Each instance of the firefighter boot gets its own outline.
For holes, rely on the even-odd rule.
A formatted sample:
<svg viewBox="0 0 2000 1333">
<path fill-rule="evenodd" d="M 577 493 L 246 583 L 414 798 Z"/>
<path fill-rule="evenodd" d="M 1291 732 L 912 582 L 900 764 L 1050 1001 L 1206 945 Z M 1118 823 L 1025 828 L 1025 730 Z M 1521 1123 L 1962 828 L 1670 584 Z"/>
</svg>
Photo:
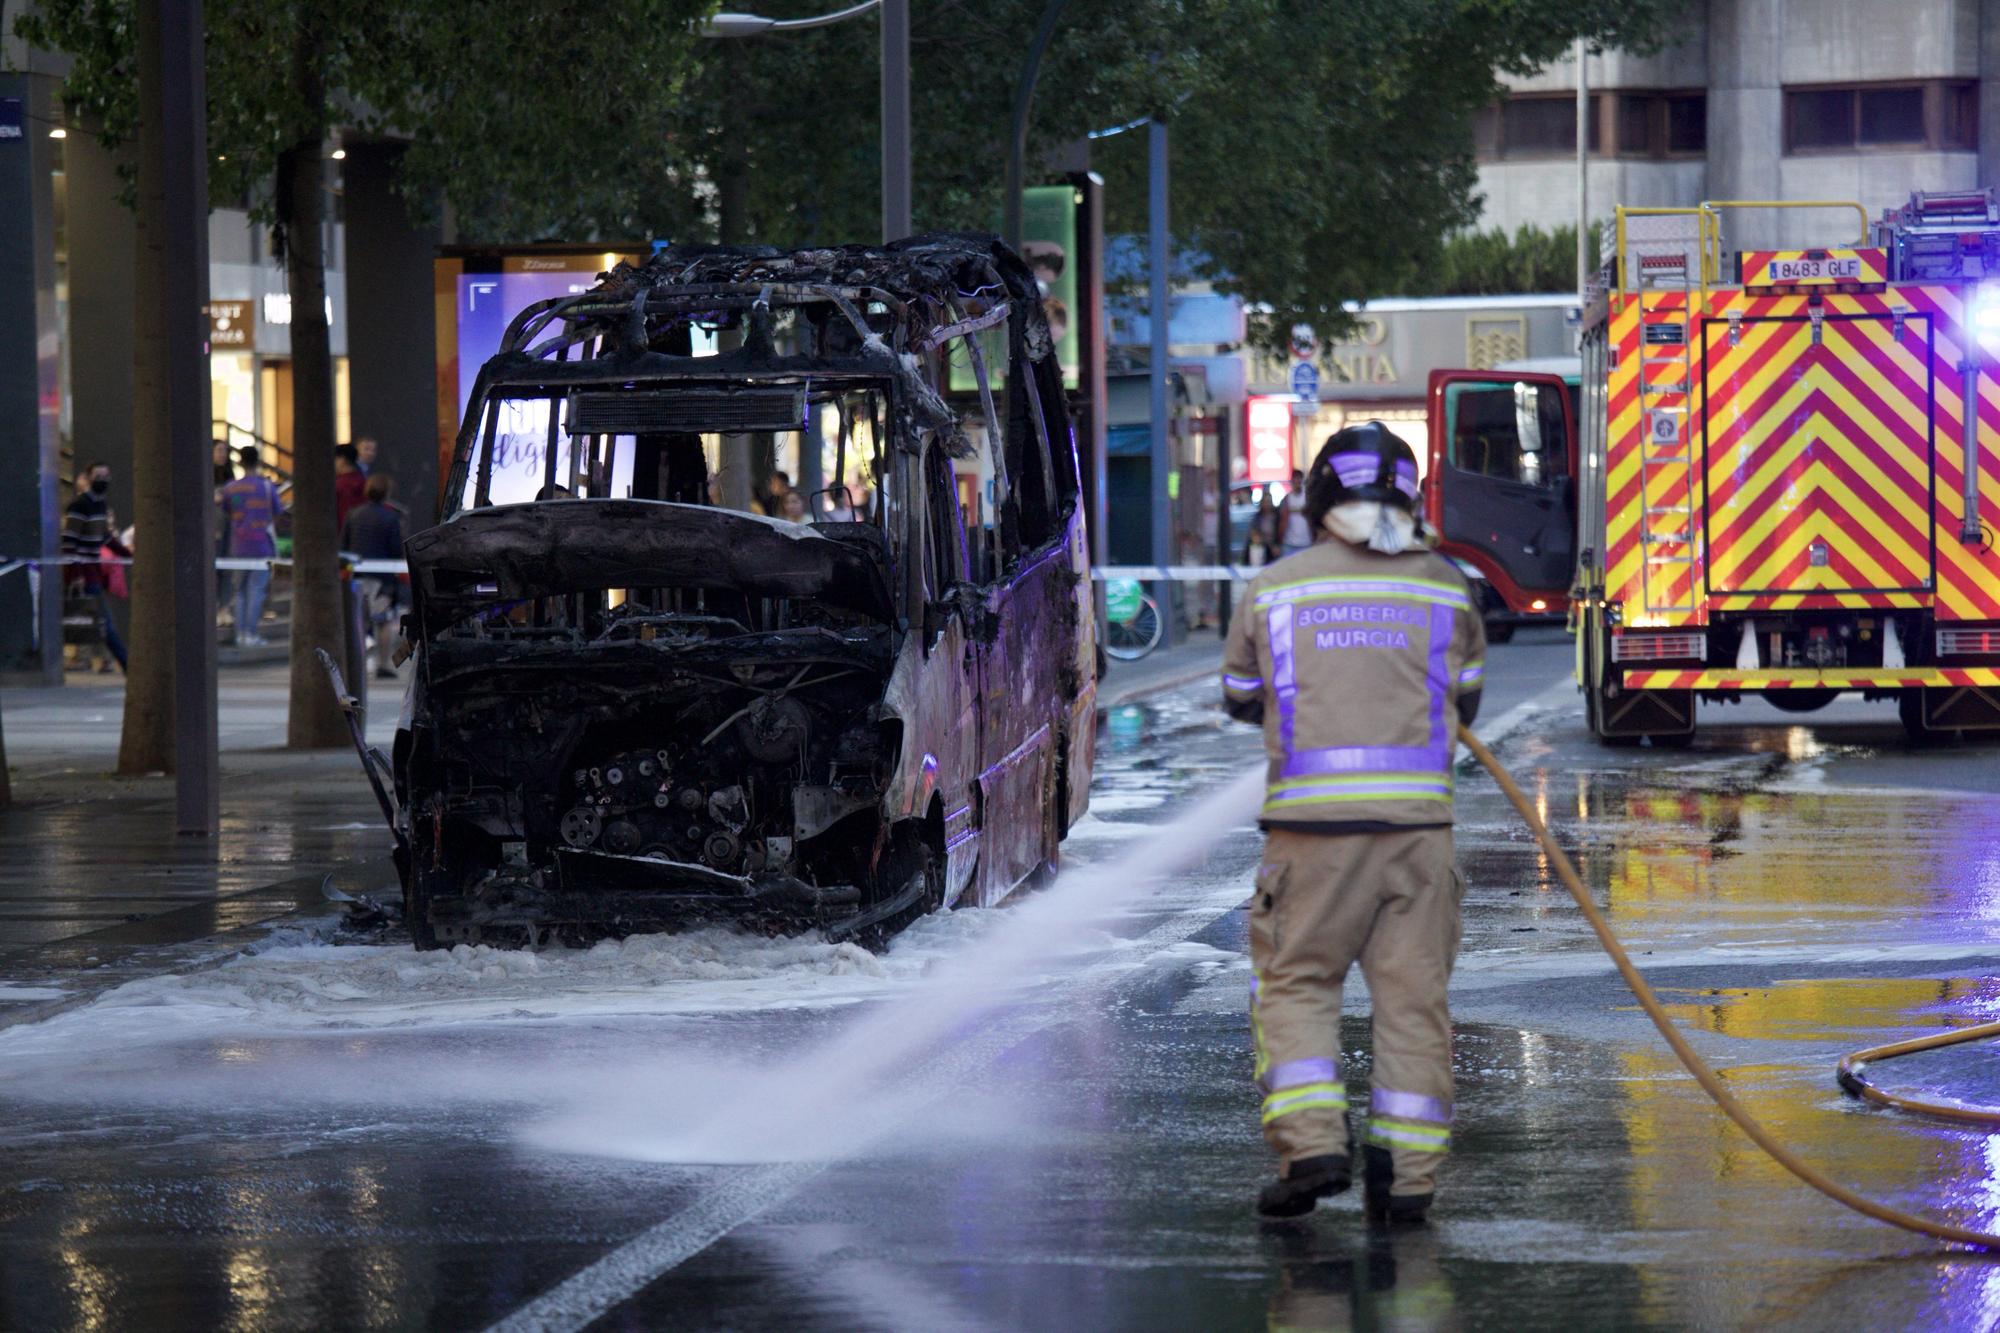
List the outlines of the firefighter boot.
<svg viewBox="0 0 2000 1333">
<path fill-rule="evenodd" d="M 1260 1192 L 1257 1204 L 1258 1215 L 1269 1220 L 1302 1216 L 1313 1211 L 1319 1199 L 1342 1193 L 1351 1186 L 1351 1157 L 1345 1153 L 1323 1155 L 1296 1159 L 1287 1165 L 1279 1177 Z"/>
<path fill-rule="evenodd" d="M 1368 1144 L 1363 1149 L 1364 1210 L 1369 1222 L 1394 1226 L 1416 1226 L 1425 1224 L 1433 1193 L 1396 1195 L 1391 1192 L 1394 1176 L 1393 1162 L 1389 1150 Z"/>
</svg>

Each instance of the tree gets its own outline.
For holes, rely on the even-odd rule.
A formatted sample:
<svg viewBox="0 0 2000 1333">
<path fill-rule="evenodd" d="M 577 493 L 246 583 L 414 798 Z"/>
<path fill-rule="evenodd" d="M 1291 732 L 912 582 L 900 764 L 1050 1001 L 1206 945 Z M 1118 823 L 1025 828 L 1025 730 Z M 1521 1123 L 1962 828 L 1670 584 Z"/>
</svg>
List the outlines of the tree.
<svg viewBox="0 0 2000 1333">
<path fill-rule="evenodd" d="M 1499 229 L 1460 232 L 1443 240 L 1436 263 L 1394 294 L 1406 296 L 1445 296 L 1575 292 L 1576 277 L 1575 227 L 1561 226 L 1547 230 L 1524 224 L 1510 236 Z M 1598 230 L 1593 227 L 1587 234 L 1588 263 L 1593 272 L 1600 261 Z"/>
<path fill-rule="evenodd" d="M 289 745 L 303 748 L 346 744 L 344 725 L 311 650 L 339 651 L 344 625 L 336 556 L 332 469 L 334 392 L 325 299 L 328 134 L 338 126 L 399 131 L 415 140 L 407 162 L 411 198 L 439 194 L 465 217 L 491 213 L 534 235 L 693 210 L 693 182 L 676 177 L 660 139 L 693 59 L 696 23 L 714 9 L 713 0 L 645 0 L 618 6 L 579 6 L 547 0 L 212 0 L 206 8 L 211 199 L 223 204 L 245 200 L 281 237 L 292 304 L 294 562 Z M 135 97 L 135 0 L 49 0 L 15 23 L 24 40 L 74 57 L 64 99 L 101 128 L 107 147 L 145 136 Z M 135 636 L 121 767 L 134 772 L 170 766 L 172 663 L 164 511 L 141 529 L 134 599 L 148 602 Z M 135 478 L 161 496 L 170 461 L 155 402 L 142 391 L 135 403 Z M 149 185 L 142 169 L 137 193 L 142 239 L 148 233 Z M 142 323 L 138 360 L 141 382 L 157 350 Z M 174 259 L 141 251 L 142 275 Z"/>
<path fill-rule="evenodd" d="M 1030 163 L 1091 131 L 1159 112 L 1171 121 L 1172 227 L 1178 246 L 1197 256 L 1204 274 L 1272 309 L 1266 332 L 1278 335 L 1300 320 L 1336 331 L 1345 301 L 1411 289 L 1437 268 L 1443 240 L 1477 221 L 1471 117 L 1499 95 L 1498 72 L 1525 72 L 1566 54 L 1579 33 L 1601 45 L 1644 46 L 1661 36 L 1676 8 L 1660 0 L 1072 0 L 1045 61 L 1031 125 Z M 683 105 L 676 146 L 717 180 L 726 154 L 745 163 L 744 235 L 777 244 L 816 244 L 870 237 L 878 230 L 877 24 L 858 20 L 825 29 L 730 42 L 732 62 L 705 61 Z M 912 42 L 917 226 L 959 229 L 997 224 L 1011 88 L 1046 0 L 934 0 L 916 7 Z M 1093 164 L 1108 177 L 1112 230 L 1145 229 L 1145 135 L 1131 134 L 1097 142 Z M 782 18 L 824 11 L 821 0 L 765 0 L 757 9 Z"/>
</svg>

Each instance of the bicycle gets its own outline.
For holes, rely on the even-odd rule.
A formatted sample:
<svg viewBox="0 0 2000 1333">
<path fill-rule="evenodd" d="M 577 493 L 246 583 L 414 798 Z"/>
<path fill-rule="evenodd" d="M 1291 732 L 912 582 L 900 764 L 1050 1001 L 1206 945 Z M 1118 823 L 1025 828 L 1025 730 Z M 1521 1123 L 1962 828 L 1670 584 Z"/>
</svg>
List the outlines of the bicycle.
<svg viewBox="0 0 2000 1333">
<path fill-rule="evenodd" d="M 1157 604 L 1144 590 L 1139 581 L 1123 578 L 1107 580 L 1105 585 L 1106 629 L 1104 650 L 1108 656 L 1121 661 L 1129 661 L 1144 657 L 1159 645 L 1164 635 L 1164 622 Z"/>
</svg>

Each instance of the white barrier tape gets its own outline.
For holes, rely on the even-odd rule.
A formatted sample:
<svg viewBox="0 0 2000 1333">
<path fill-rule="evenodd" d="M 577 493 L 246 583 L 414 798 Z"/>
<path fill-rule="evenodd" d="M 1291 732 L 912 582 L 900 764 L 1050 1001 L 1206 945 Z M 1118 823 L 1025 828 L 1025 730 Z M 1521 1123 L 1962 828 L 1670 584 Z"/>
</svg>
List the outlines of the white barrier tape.
<svg viewBox="0 0 2000 1333">
<path fill-rule="evenodd" d="M 1112 579 L 1129 579 L 1141 581 L 1217 581 L 1222 580 L 1247 581 L 1257 576 L 1264 567 L 1254 566 L 1193 565 L 1174 566 L 1107 565 L 1093 568 L 1091 577 L 1100 582 Z"/>
<path fill-rule="evenodd" d="M 0 558 L 0 577 L 22 569 L 77 565 L 95 566 L 108 565 L 130 566 L 134 563 L 131 557 L 57 556 L 42 558 Z M 215 569 L 225 571 L 289 568 L 295 564 L 294 559 L 282 557 L 219 557 L 213 562 Z M 406 575 L 409 571 L 407 561 L 382 559 L 350 559 L 342 562 L 352 573 L 364 575 Z"/>
</svg>

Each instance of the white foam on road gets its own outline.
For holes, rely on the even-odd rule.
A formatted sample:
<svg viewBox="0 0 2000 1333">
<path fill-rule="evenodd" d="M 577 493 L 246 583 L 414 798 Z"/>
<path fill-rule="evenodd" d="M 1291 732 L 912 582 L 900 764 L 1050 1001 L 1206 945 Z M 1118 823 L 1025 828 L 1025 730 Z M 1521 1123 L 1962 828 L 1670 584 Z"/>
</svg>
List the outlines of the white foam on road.
<svg viewBox="0 0 2000 1333">
<path fill-rule="evenodd" d="M 644 1091 L 615 1105 L 593 1098 L 529 1131 L 536 1146 L 679 1162 L 762 1161 L 766 1164 L 724 1174 L 680 1211 L 603 1256 L 500 1321 L 494 1328 L 517 1331 L 584 1328 L 716 1240 L 794 1193 L 834 1160 L 861 1153 L 891 1133 L 938 1120 L 927 1108 L 987 1086 L 993 1061 L 1038 1031 L 1093 1009 L 1098 994 L 1124 972 L 1167 954 L 1243 899 L 1241 883 L 1189 884 L 1186 874 L 1217 838 L 1247 817 L 1262 796 L 1261 763 L 1202 800 L 1128 854 L 1063 876 L 1051 891 L 1014 909 L 977 949 L 958 951 L 907 997 L 868 1010 L 836 1036 L 789 1059 L 741 1068 L 707 1118 L 668 1118 Z M 1156 918 L 1163 898 L 1170 914 L 1148 932 L 1111 950 L 1103 962 L 1060 973 L 1051 968 L 1052 957 L 1086 951 L 1140 902 L 1150 902 Z"/>
</svg>

